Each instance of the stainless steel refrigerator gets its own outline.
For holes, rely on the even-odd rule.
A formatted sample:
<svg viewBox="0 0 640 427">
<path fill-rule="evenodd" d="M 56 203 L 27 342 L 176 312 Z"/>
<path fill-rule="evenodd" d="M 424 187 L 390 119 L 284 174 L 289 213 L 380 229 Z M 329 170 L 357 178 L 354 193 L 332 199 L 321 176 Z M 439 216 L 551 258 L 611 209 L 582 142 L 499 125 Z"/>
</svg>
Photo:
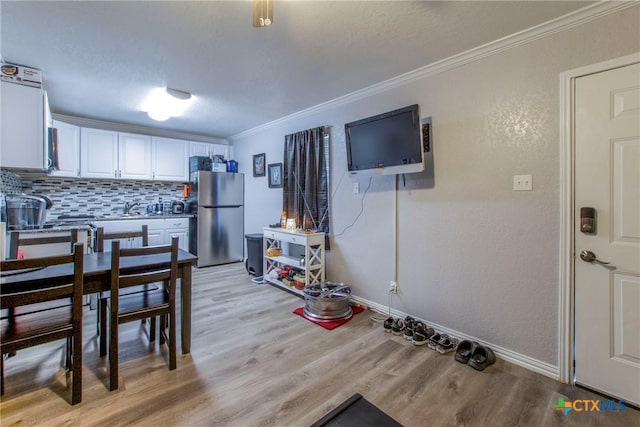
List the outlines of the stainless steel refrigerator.
<svg viewBox="0 0 640 427">
<path fill-rule="evenodd" d="M 244 174 L 238 173 L 198 171 L 191 186 L 191 198 L 189 202 L 189 211 L 195 215 L 190 221 L 190 252 L 198 256 L 197 266 L 202 267 L 229 263 L 243 260 L 244 242 Z"/>
</svg>

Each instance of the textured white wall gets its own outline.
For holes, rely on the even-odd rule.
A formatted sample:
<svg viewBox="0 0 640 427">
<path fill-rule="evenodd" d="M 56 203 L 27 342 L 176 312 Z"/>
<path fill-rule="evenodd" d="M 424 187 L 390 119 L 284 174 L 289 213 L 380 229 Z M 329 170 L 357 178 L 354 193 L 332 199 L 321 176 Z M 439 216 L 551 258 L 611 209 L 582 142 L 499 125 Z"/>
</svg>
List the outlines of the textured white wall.
<svg viewBox="0 0 640 427">
<path fill-rule="evenodd" d="M 398 281 L 401 292 L 392 299 L 392 307 L 553 365 L 557 365 L 559 233 L 559 72 L 640 51 L 639 8 L 635 7 L 451 70 L 345 105 L 288 120 L 261 133 L 234 140 L 234 153 L 247 177 L 246 196 L 246 232 L 259 232 L 264 225 L 278 221 L 281 209 L 281 190 L 267 188 L 267 178 L 251 178 L 251 155 L 266 151 L 267 163 L 282 162 L 284 134 L 324 124 L 331 125 L 332 228 L 338 234 L 356 218 L 368 179 L 360 180 L 361 195 L 352 194 L 352 179 L 346 176 L 336 188 L 346 169 L 344 123 L 415 103 L 420 104 L 422 117 L 433 116 L 435 187 L 422 189 L 415 176 L 407 175 L 407 186 L 398 192 Z M 329 279 L 347 282 L 358 296 L 386 305 L 389 280 L 394 276 L 393 234 L 394 230 L 395 177 L 375 177 L 364 202 L 364 212 L 355 226 L 334 240 L 327 258 Z M 512 192 L 512 175 L 532 173 L 534 192 Z"/>
</svg>

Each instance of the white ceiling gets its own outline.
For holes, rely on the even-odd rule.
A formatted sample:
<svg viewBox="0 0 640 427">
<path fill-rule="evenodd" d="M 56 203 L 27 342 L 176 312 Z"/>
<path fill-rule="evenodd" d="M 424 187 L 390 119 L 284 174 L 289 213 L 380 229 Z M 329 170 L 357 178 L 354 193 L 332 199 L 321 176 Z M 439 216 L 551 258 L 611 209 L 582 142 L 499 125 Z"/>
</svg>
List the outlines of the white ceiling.
<svg viewBox="0 0 640 427">
<path fill-rule="evenodd" d="M 586 6 L 592 2 L 562 1 L 433 2 L 429 1 L 275 1 L 273 26 L 253 29 L 250 1 L 103 2 L 3 1 L 0 6 L 1 28 L 1 54 L 4 61 L 40 68 L 53 112 L 57 113 L 224 138 L 514 33 Z M 138 109 L 149 89 L 166 86 L 194 93 L 196 101 L 185 116 L 162 122 L 153 121 Z"/>
</svg>

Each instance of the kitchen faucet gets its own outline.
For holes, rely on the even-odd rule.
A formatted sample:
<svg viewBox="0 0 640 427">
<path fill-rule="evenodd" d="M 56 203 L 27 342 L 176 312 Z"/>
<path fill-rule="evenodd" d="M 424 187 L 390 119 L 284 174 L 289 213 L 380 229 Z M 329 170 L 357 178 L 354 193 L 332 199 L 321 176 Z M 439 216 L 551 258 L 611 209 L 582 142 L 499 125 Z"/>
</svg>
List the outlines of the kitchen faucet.
<svg viewBox="0 0 640 427">
<path fill-rule="evenodd" d="M 132 202 L 134 203 L 125 202 L 124 209 L 124 215 L 129 215 L 132 208 L 139 205 L 139 202 Z"/>
</svg>

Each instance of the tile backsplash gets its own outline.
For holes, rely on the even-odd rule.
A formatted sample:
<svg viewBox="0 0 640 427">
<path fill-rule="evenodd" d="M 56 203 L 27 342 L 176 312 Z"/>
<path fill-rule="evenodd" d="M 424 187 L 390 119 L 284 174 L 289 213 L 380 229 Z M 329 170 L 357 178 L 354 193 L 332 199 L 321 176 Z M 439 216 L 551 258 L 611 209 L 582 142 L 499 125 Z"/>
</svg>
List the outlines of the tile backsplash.
<svg viewBox="0 0 640 427">
<path fill-rule="evenodd" d="M 20 193 L 22 190 L 22 185 L 20 176 L 8 170 L 4 169 L 0 169 L 0 192 L 2 195 L 2 200 L 4 203 L 4 195 L 10 193 Z"/>
<path fill-rule="evenodd" d="M 53 207 L 47 210 L 47 220 L 57 219 L 58 215 L 92 215 L 101 216 L 117 214 L 122 214 L 125 202 L 133 203 L 138 201 L 139 205 L 132 209 L 132 213 L 139 212 L 145 213 L 146 204 L 157 203 L 161 196 L 164 203 L 181 198 L 183 183 L 151 181 L 87 179 L 49 177 L 34 178 L 26 177 L 21 178 L 9 171 L 1 170 L 1 187 L 2 195 L 14 192 L 22 192 L 26 194 L 41 194 L 50 198 L 53 203 Z"/>
</svg>

